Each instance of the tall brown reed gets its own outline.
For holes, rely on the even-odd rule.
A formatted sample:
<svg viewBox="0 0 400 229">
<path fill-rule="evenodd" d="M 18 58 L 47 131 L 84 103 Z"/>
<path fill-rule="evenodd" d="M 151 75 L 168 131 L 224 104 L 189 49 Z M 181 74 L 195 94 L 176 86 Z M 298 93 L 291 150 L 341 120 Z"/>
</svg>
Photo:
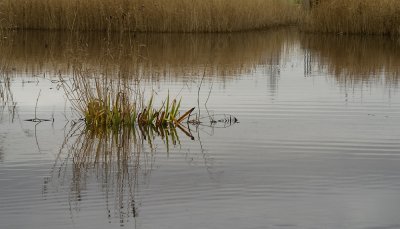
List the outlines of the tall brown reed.
<svg viewBox="0 0 400 229">
<path fill-rule="evenodd" d="M 90 31 L 94 30 L 111 31 L 122 31 L 193 32 L 197 31 L 209 32 L 232 31 L 256 29 L 285 24 L 292 24 L 298 20 L 299 10 L 298 5 L 286 0 L 203 0 L 199 1 L 187 0 L 166 0 L 160 1 L 152 0 L 53 0 L 0 0 L 0 27 L 14 29 L 32 29 L 81 30 Z"/>
<path fill-rule="evenodd" d="M 306 31 L 335 33 L 354 34 L 385 34 L 400 35 L 400 1 L 396 0 L 321 0 L 319 4 L 314 7 L 307 15 L 304 19 L 303 27 Z"/>
</svg>

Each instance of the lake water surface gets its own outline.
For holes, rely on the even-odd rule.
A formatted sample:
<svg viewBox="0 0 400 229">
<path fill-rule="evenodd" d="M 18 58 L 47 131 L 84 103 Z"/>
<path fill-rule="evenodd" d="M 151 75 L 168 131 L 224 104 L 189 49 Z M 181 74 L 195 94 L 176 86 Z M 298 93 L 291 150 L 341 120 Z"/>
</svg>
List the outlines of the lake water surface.
<svg viewBox="0 0 400 229">
<path fill-rule="evenodd" d="M 132 35 L 80 34 L 37 32 L 4 34 L 0 43 L 1 76 L 0 81 L 0 228 L 10 229 L 33 228 L 234 228 L 342 228 L 378 229 L 400 228 L 400 41 L 391 38 L 375 36 L 368 37 L 304 34 L 291 29 L 273 31 L 225 34 L 146 34 Z M 200 116 L 222 117 L 226 114 L 236 117 L 240 123 L 220 123 L 213 125 L 190 126 L 194 141 L 177 129 L 178 140 L 166 140 L 155 133 L 138 130 L 126 142 L 122 132 L 116 137 L 102 137 L 82 133 L 82 125 L 73 123 L 79 118 L 71 107 L 60 84 L 60 76 L 68 81 L 77 65 L 98 75 L 138 79 L 147 92 L 154 91 L 159 103 L 168 94 L 181 98 L 184 109 L 200 105 Z M 36 123 L 23 121 L 34 118 L 37 101 L 36 117 L 55 121 Z"/>
</svg>

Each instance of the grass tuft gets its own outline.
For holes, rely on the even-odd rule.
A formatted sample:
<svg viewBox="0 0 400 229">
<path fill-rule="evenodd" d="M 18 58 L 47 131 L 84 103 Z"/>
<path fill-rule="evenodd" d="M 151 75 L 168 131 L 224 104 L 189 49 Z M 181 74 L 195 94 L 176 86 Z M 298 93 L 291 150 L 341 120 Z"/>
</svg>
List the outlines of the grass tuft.
<svg viewBox="0 0 400 229">
<path fill-rule="evenodd" d="M 72 105 L 79 115 L 83 117 L 87 125 L 91 128 L 119 129 L 125 126 L 131 126 L 138 125 L 143 127 L 150 126 L 157 128 L 175 127 L 180 124 L 193 112 L 194 108 L 187 111 L 180 115 L 181 100 L 173 99 L 171 102 L 169 94 L 159 109 L 154 106 L 154 96 L 151 96 L 146 104 L 144 97 L 139 88 L 138 84 L 132 88 L 127 82 L 127 80 L 112 80 L 105 77 L 98 79 L 92 79 L 81 72 L 77 72 L 72 79 L 72 83 L 67 82 L 61 78 L 62 85 Z"/>
</svg>

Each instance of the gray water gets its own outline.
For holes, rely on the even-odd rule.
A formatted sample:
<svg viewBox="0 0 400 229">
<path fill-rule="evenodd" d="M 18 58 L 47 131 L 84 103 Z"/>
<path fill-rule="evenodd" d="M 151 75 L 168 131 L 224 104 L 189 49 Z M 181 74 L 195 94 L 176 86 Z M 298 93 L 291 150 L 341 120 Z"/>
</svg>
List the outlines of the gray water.
<svg viewBox="0 0 400 229">
<path fill-rule="evenodd" d="M 73 38 L 64 34 L 38 32 L 23 34 L 9 34 L 1 41 L 2 80 L 4 91 L 12 94 L 12 99 L 2 97 L 2 114 L 0 122 L 0 220 L 1 228 L 208 228 L 400 228 L 400 94 L 399 84 L 400 62 L 400 42 L 384 37 L 369 37 L 303 34 L 293 30 L 279 30 L 264 32 L 238 34 L 163 35 L 159 34 L 109 38 L 100 34 L 90 34 Z M 60 75 L 67 80 L 71 75 L 70 66 L 76 64 L 71 56 L 75 56 L 84 67 L 123 76 L 140 76 L 142 85 L 149 91 L 154 90 L 161 99 L 168 93 L 182 97 L 183 109 L 200 105 L 201 116 L 228 114 L 238 118 L 239 122 L 233 125 L 201 126 L 191 128 L 194 141 L 178 130 L 179 142 L 167 145 L 160 136 L 136 134 L 139 140 L 132 143 L 124 158 L 96 154 L 96 150 L 81 151 L 82 146 L 79 142 L 80 128 L 73 124 L 77 118 L 58 83 Z M 55 120 L 38 123 L 23 121 L 34 117 L 36 100 L 40 91 L 36 117 Z M 9 90 L 3 85 L 7 76 L 10 80 Z"/>
</svg>

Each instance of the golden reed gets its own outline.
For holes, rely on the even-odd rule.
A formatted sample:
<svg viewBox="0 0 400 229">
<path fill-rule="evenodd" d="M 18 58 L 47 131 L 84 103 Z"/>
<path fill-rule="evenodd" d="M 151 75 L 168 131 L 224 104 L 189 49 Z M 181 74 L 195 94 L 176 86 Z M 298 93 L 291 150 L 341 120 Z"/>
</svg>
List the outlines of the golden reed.
<svg viewBox="0 0 400 229">
<path fill-rule="evenodd" d="M 300 8 L 298 4 L 294 4 L 287 0 L 168 0 L 50 0 L 0 0 L 0 27 L 10 29 L 75 30 L 82 31 L 119 31 L 174 32 L 223 32 L 260 29 L 273 26 L 291 24 L 296 23 L 299 17 Z"/>
<path fill-rule="evenodd" d="M 309 0 L 316 3 L 309 9 L 300 5 L 303 0 L 50 0 L 0 0 L 0 29 L 39 30 L 102 31 L 169 32 L 225 32 L 262 29 L 275 26 L 296 24 L 305 31 L 347 34 L 400 34 L 400 0 Z"/>
<path fill-rule="evenodd" d="M 306 31 L 330 33 L 349 34 L 381 34 L 400 35 L 400 1 L 396 0 L 319 0 L 319 4 L 315 5 L 305 16 L 303 22 L 303 27 Z"/>
</svg>

